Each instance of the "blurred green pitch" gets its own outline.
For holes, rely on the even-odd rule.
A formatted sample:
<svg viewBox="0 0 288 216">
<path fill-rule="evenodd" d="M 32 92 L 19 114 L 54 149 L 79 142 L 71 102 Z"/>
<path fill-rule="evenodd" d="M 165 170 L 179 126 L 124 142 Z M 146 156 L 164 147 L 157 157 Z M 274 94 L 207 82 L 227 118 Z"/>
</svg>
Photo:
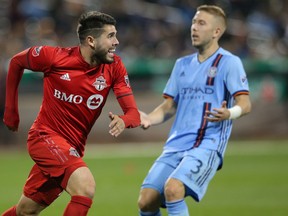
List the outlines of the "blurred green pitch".
<svg viewBox="0 0 288 216">
<path fill-rule="evenodd" d="M 288 140 L 285 141 L 249 141 L 244 142 L 234 141 L 229 143 L 224 162 L 223 169 L 216 174 L 209 187 L 206 196 L 199 204 L 190 198 L 186 198 L 191 216 L 275 216 L 288 216 Z M 96 192 L 93 205 L 88 216 L 137 216 L 137 201 L 139 189 L 142 181 L 154 160 L 161 151 L 161 144 L 123 144 L 119 143 L 114 145 L 87 145 L 85 160 L 92 171 L 96 180 Z M 22 191 L 22 187 L 30 169 L 32 162 L 26 151 L 8 152 L 1 150 L 0 157 L 0 170 L 1 176 L 0 199 L 0 214 L 6 209 L 15 204 L 20 196 Z M 61 216 L 70 197 L 65 192 L 47 209 L 40 215 L 47 216 Z M 162 210 L 163 216 L 167 216 L 166 212 Z"/>
</svg>

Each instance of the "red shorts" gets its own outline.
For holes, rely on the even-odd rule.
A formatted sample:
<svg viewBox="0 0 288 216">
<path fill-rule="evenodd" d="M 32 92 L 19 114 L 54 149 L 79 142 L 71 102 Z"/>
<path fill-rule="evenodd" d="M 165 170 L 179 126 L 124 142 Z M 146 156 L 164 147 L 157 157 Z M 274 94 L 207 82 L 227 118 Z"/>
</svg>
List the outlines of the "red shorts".
<svg viewBox="0 0 288 216">
<path fill-rule="evenodd" d="M 44 206 L 50 205 L 61 193 L 66 187 L 70 176 L 78 167 L 87 167 L 87 166 L 78 153 L 76 149 L 71 146 L 65 139 L 56 134 L 48 133 L 44 131 L 34 130 L 30 130 L 29 133 L 27 145 L 29 154 L 36 164 L 32 167 L 24 188 L 24 195 L 27 197 Z"/>
</svg>

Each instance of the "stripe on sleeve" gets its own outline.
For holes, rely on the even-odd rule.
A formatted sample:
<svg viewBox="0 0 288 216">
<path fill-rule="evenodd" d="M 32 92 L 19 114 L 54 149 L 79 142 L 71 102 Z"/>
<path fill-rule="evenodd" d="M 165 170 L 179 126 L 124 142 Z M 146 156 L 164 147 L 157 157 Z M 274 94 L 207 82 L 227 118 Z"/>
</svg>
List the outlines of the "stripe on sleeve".
<svg viewBox="0 0 288 216">
<path fill-rule="evenodd" d="M 128 96 L 133 95 L 132 93 L 128 93 L 126 94 L 125 94 L 117 96 L 117 99 Z"/>
<path fill-rule="evenodd" d="M 165 93 L 164 92 L 163 96 L 165 99 L 169 98 L 174 99 L 174 97 Z"/>
<path fill-rule="evenodd" d="M 234 98 L 239 95 L 249 95 L 249 91 L 245 90 L 240 90 L 242 91 L 238 91 L 233 94 L 233 96 Z"/>
</svg>

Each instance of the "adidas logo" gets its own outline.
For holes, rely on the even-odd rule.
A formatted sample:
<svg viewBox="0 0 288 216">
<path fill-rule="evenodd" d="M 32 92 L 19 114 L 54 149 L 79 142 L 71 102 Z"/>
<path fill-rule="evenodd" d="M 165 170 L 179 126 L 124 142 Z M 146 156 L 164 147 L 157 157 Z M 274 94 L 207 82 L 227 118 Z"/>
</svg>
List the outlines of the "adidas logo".
<svg viewBox="0 0 288 216">
<path fill-rule="evenodd" d="M 68 81 L 72 81 L 71 80 L 68 73 L 65 74 L 60 77 L 60 79 Z"/>
</svg>

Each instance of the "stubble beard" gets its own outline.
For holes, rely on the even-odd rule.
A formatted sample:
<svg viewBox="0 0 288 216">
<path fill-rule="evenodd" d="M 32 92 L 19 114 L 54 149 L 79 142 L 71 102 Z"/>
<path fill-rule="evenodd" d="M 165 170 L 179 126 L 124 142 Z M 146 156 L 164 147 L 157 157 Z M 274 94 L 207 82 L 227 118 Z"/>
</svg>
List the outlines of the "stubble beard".
<svg viewBox="0 0 288 216">
<path fill-rule="evenodd" d="M 192 46 L 197 49 L 201 49 L 199 48 L 203 47 L 203 43 L 199 42 L 194 42 L 192 39 Z"/>
<path fill-rule="evenodd" d="M 107 56 L 108 54 L 108 52 L 104 50 L 98 50 L 100 49 L 96 50 L 95 51 L 91 57 L 91 62 L 95 62 L 97 64 L 110 64 L 114 62 L 114 58 L 112 58 L 112 59 Z"/>
</svg>

